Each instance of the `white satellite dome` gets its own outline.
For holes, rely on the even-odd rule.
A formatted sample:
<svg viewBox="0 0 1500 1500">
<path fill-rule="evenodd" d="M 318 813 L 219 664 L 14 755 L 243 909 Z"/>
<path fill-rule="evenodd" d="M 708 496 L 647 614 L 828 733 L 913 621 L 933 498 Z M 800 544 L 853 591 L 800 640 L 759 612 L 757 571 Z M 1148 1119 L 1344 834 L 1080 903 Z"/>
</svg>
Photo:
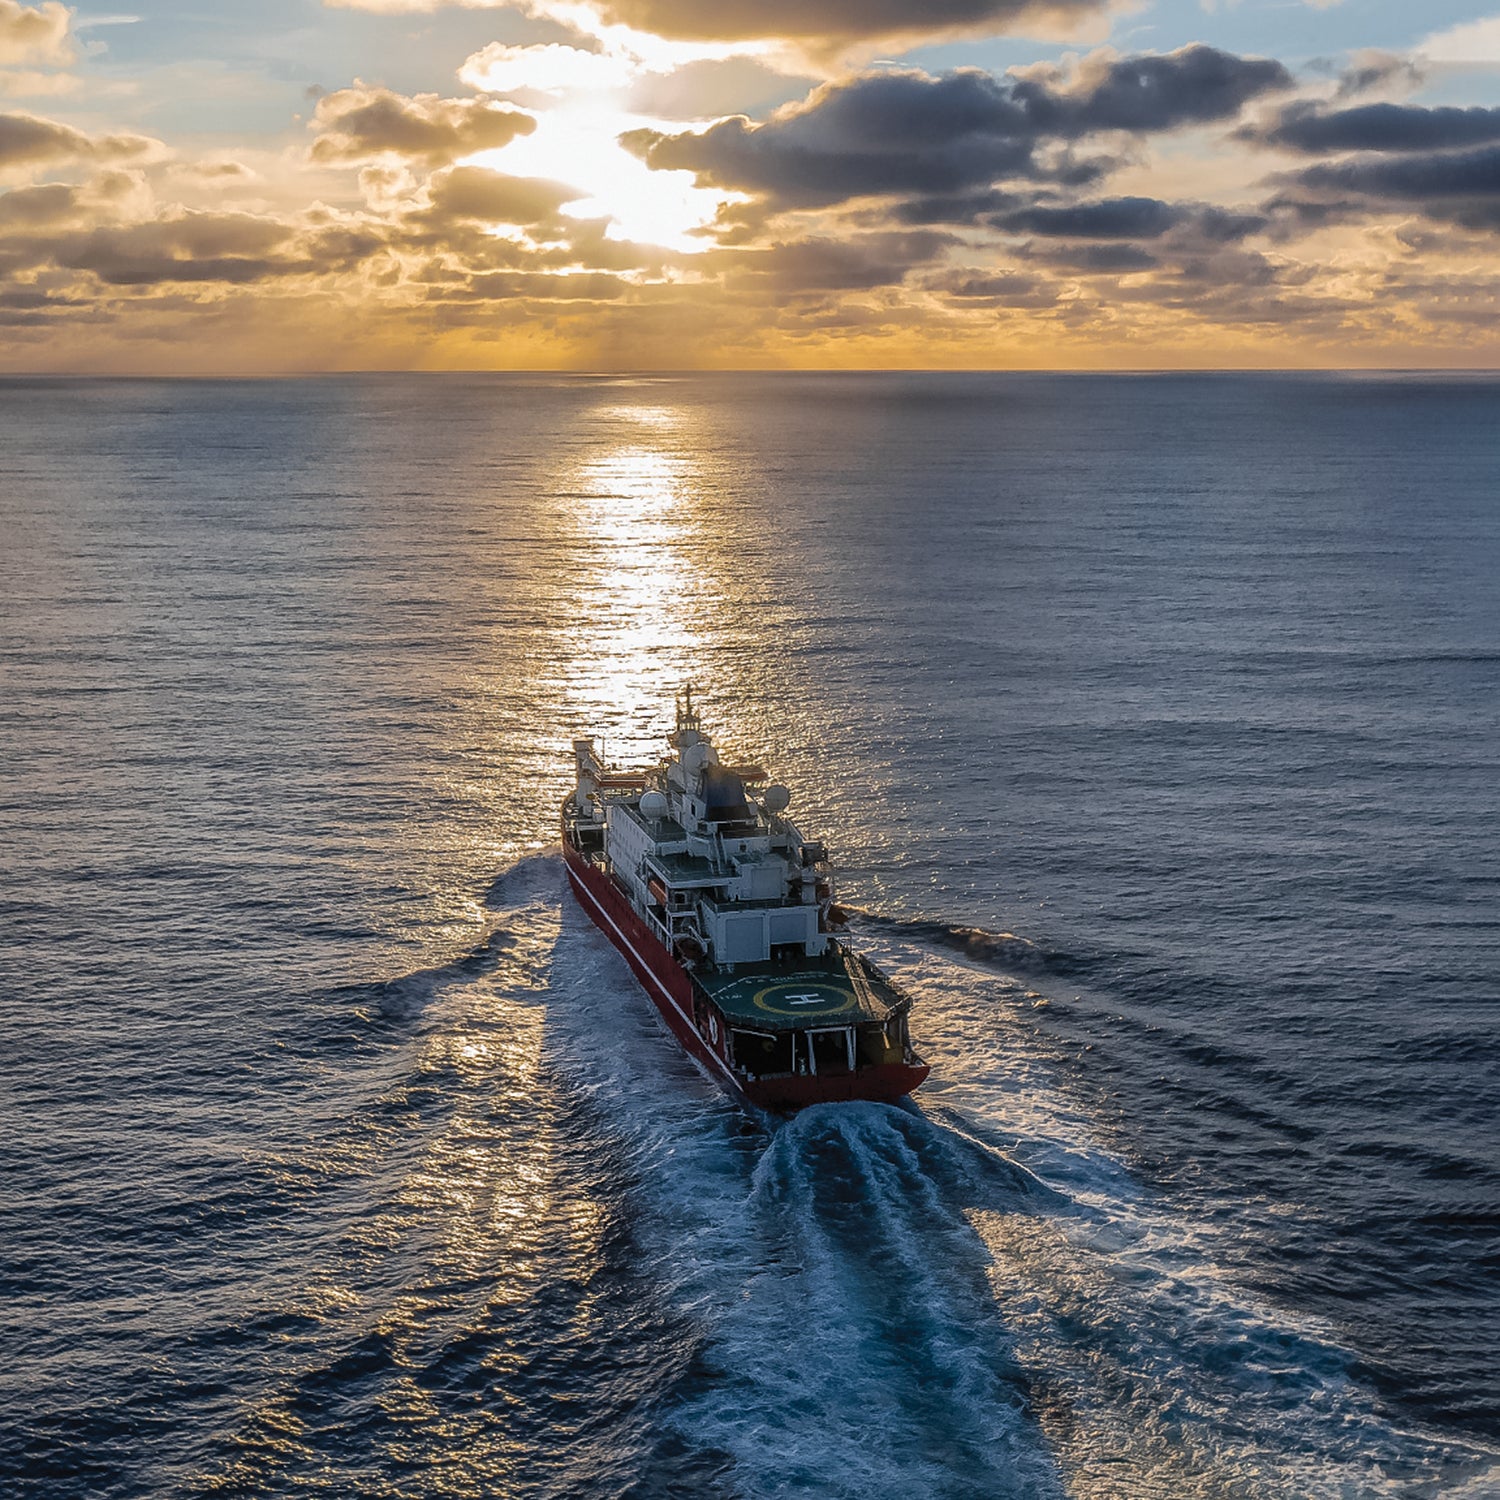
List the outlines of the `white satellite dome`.
<svg viewBox="0 0 1500 1500">
<path fill-rule="evenodd" d="M 711 748 L 700 742 L 689 746 L 682 752 L 681 761 L 684 767 L 689 771 L 694 772 L 702 770 L 709 762 L 711 757 Z"/>
<path fill-rule="evenodd" d="M 788 788 L 780 784 L 772 784 L 766 788 L 762 799 L 765 807 L 775 815 L 784 812 L 790 804 L 792 794 Z"/>
<path fill-rule="evenodd" d="M 652 819 L 659 819 L 666 815 L 668 808 L 668 803 L 666 798 L 661 792 L 653 790 L 644 793 L 640 799 L 639 810 L 644 817 Z"/>
</svg>

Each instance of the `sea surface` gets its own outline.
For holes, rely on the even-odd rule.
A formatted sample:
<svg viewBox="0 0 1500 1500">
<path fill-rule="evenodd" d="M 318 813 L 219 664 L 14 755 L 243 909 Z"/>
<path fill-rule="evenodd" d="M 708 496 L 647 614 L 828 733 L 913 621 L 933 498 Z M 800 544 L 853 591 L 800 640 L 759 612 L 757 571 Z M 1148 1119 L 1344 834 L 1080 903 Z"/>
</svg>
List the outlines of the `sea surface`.
<svg viewBox="0 0 1500 1500">
<path fill-rule="evenodd" d="M 0 1493 L 38 1498 L 253 1496 L 944 1500 L 1500 1496 L 1500 380 L 1479 377 L 786 375 L 659 378 L 385 376 L 254 382 L 0 381 Z M 772 765 L 805 832 L 828 839 L 859 944 L 913 991 L 932 1080 L 908 1107 L 825 1106 L 778 1125 L 741 1114 L 679 1054 L 619 958 L 567 895 L 554 824 L 575 734 L 598 733 L 617 759 L 654 758 L 687 680 L 722 745 Z"/>
</svg>

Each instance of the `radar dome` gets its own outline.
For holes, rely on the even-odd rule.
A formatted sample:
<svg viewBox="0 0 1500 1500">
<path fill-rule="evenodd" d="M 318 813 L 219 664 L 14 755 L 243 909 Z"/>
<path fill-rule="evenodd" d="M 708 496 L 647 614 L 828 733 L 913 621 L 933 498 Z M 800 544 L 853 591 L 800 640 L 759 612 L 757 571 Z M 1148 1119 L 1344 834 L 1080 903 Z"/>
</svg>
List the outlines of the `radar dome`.
<svg viewBox="0 0 1500 1500">
<path fill-rule="evenodd" d="M 641 813 L 645 818 L 658 819 L 666 815 L 668 808 L 667 798 L 659 791 L 647 791 L 641 797 L 639 807 Z"/>
<path fill-rule="evenodd" d="M 791 802 L 791 794 L 788 788 L 779 784 L 772 784 L 766 788 L 762 799 L 765 806 L 771 813 L 778 814 L 785 811 Z"/>
<path fill-rule="evenodd" d="M 687 770 L 695 772 L 702 770 L 704 766 L 708 764 L 710 759 L 710 747 L 700 742 L 689 746 L 682 752 L 681 759 L 682 763 Z"/>
</svg>

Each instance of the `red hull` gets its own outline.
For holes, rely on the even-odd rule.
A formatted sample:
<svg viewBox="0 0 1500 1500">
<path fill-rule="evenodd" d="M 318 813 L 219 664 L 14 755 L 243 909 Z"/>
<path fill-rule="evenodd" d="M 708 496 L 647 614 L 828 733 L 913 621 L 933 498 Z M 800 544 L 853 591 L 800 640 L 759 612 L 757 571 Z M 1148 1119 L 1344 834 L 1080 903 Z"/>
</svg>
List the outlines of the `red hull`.
<svg viewBox="0 0 1500 1500">
<path fill-rule="evenodd" d="M 727 1027 L 718 1026 L 717 1047 L 694 1025 L 694 987 L 692 978 L 651 931 L 608 877 L 565 842 L 564 851 L 570 882 L 582 908 L 624 956 L 645 991 L 682 1047 L 710 1076 L 741 1102 L 780 1113 L 818 1103 L 857 1100 L 892 1102 L 910 1093 L 926 1079 L 930 1070 L 926 1065 L 889 1064 L 862 1068 L 858 1073 L 832 1077 L 792 1076 L 753 1080 L 737 1075 L 719 1049 L 727 1046 Z"/>
</svg>

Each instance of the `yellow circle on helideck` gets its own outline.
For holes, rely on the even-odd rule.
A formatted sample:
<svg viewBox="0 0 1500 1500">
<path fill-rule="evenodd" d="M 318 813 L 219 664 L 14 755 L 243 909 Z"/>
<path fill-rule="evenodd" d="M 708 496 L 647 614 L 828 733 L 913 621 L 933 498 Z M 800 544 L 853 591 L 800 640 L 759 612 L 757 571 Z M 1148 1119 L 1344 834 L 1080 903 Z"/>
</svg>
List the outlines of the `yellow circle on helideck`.
<svg viewBox="0 0 1500 1500">
<path fill-rule="evenodd" d="M 794 981 L 764 987 L 752 996 L 752 1004 L 763 1011 L 782 1017 L 795 1017 L 801 1015 L 821 1017 L 839 1013 L 853 1007 L 856 1002 L 853 992 L 840 987 L 813 982 L 798 983 Z M 819 996 L 819 1003 L 795 1004 L 794 997 L 815 995 Z"/>
</svg>

